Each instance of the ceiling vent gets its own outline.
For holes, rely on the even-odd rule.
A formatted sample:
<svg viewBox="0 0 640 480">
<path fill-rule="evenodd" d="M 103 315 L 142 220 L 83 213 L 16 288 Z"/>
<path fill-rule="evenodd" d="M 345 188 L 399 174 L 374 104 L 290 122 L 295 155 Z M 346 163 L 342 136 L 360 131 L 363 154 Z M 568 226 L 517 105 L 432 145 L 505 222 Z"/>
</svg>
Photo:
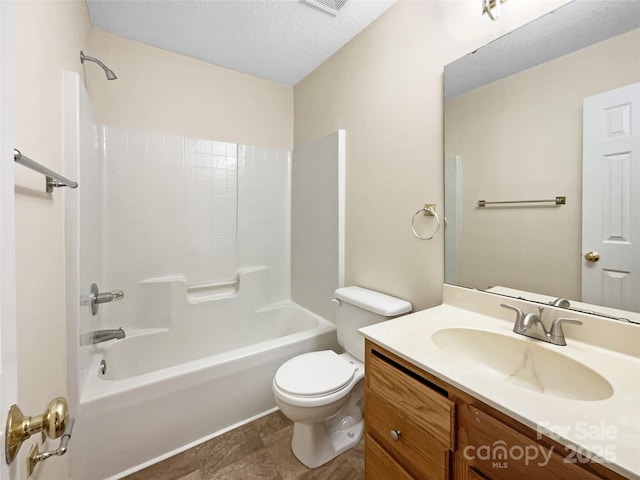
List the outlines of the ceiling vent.
<svg viewBox="0 0 640 480">
<path fill-rule="evenodd" d="M 341 9 L 345 6 L 348 0 L 304 0 L 309 4 L 330 13 L 335 16 L 339 13 Z"/>
</svg>

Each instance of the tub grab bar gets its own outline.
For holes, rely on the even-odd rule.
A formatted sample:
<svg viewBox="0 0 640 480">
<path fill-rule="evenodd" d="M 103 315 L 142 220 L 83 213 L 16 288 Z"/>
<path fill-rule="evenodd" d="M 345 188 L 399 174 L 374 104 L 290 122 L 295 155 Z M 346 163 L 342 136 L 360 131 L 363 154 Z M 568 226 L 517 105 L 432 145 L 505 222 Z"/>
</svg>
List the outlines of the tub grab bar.
<svg viewBox="0 0 640 480">
<path fill-rule="evenodd" d="M 46 176 L 46 192 L 51 193 L 54 187 L 65 187 L 76 188 L 78 187 L 78 183 L 67 178 L 53 171 L 24 155 L 17 149 L 14 149 L 14 161 L 17 163 Z"/>
</svg>

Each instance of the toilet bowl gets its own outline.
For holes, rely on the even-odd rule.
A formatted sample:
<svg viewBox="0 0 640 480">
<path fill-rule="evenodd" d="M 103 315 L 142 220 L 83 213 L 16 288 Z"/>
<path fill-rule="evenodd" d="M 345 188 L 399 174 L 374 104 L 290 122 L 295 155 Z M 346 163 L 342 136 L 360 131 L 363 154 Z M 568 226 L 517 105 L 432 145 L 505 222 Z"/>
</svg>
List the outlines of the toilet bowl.
<svg viewBox="0 0 640 480">
<path fill-rule="evenodd" d="M 292 449 L 295 456 L 308 467 L 314 468 L 323 464 L 358 443 L 363 433 L 362 405 L 363 393 L 364 365 L 348 354 L 337 354 L 330 350 L 303 354 L 288 361 L 280 367 L 273 380 L 273 389 L 278 406 L 284 415 L 294 422 L 292 442 Z"/>
<path fill-rule="evenodd" d="M 354 286 L 336 290 L 335 297 L 340 303 L 336 317 L 338 341 L 348 352 L 339 354 L 329 350 L 306 353 L 293 358 L 281 365 L 274 377 L 272 385 L 276 403 L 284 415 L 294 422 L 292 441 L 292 450 L 295 456 L 309 468 L 318 467 L 357 444 L 362 437 L 364 429 L 363 411 L 364 389 L 364 341 L 357 329 L 409 312 L 412 308 L 410 303 L 384 294 Z"/>
</svg>

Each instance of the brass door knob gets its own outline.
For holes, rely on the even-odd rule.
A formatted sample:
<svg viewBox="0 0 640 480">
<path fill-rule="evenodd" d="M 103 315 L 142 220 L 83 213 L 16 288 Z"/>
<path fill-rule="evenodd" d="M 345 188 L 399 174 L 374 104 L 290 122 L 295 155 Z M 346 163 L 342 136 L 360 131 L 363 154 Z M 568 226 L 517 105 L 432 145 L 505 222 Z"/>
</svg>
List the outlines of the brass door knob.
<svg viewBox="0 0 640 480">
<path fill-rule="evenodd" d="M 65 431 L 69 415 L 66 398 L 58 397 L 48 403 L 46 411 L 40 415 L 33 417 L 24 415 L 18 406 L 14 404 L 10 407 L 9 414 L 7 419 L 5 437 L 5 457 L 8 464 L 11 464 L 15 458 L 22 443 L 35 433 L 44 432 L 48 437 L 53 439 L 61 436 Z"/>
<path fill-rule="evenodd" d="M 592 251 L 591 252 L 587 252 L 584 257 L 587 261 L 592 262 L 596 262 L 600 259 L 600 255 L 596 252 Z"/>
</svg>

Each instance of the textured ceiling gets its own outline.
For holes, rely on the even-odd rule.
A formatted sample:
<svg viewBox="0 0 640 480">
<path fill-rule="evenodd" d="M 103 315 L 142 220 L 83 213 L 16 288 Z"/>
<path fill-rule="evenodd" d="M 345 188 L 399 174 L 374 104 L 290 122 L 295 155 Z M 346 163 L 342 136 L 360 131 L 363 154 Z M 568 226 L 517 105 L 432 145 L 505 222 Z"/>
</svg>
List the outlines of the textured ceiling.
<svg viewBox="0 0 640 480">
<path fill-rule="evenodd" d="M 288 85 L 295 85 L 389 8 L 397 0 L 349 0 L 336 17 L 301 0 L 87 0 L 91 23 L 98 29 L 235 70 Z"/>
<path fill-rule="evenodd" d="M 547 14 L 450 64 L 445 67 L 445 98 L 450 98 L 567 54 L 640 27 L 640 0 L 575 0 Z"/>
</svg>

